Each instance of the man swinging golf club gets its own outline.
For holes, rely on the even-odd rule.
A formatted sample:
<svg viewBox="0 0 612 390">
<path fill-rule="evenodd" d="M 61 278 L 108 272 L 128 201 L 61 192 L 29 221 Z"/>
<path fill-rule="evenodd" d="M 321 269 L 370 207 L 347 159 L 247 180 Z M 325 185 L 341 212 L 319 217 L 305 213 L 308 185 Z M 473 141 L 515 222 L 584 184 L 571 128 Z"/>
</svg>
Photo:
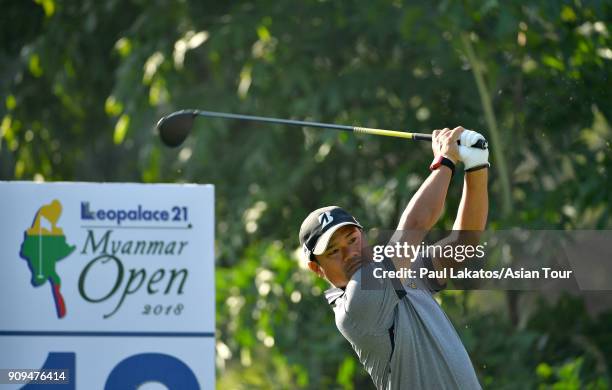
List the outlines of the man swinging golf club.
<svg viewBox="0 0 612 390">
<path fill-rule="evenodd" d="M 365 259 L 363 228 L 347 211 L 332 205 L 312 211 L 300 226 L 299 238 L 309 269 L 335 286 L 324 293 L 335 314 L 335 322 L 340 332 L 350 343 L 378 389 L 479 389 L 480 385 L 469 357 L 455 329 L 432 295 L 445 287 L 446 280 L 442 278 L 391 279 L 387 278 L 377 279 L 378 288 L 367 288 L 362 285 L 364 272 L 371 272 L 375 264 Z M 488 150 L 469 147 L 485 137 L 476 132 L 457 128 L 433 131 L 432 148 L 434 156 L 430 174 L 409 202 L 401 217 L 394 240 L 411 245 L 418 246 L 440 217 L 451 178 L 459 161 L 463 162 L 465 171 L 462 195 L 452 234 L 435 245 L 476 245 L 480 233 L 485 227 L 488 210 Z M 415 258 L 390 257 L 383 261 L 386 268 L 397 270 L 401 268 L 439 270 L 460 265 L 454 258 L 426 257 L 420 255 Z"/>
</svg>

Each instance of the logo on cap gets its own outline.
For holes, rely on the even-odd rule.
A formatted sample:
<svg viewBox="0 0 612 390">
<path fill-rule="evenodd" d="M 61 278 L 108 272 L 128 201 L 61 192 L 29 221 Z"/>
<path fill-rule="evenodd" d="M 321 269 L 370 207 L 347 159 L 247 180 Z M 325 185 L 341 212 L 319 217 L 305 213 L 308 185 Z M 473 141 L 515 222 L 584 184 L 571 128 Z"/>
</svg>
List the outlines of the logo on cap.
<svg viewBox="0 0 612 390">
<path fill-rule="evenodd" d="M 321 225 L 321 229 L 324 229 L 327 225 L 333 221 L 333 217 L 330 212 L 331 211 L 327 211 L 318 216 L 318 220 Z"/>
</svg>

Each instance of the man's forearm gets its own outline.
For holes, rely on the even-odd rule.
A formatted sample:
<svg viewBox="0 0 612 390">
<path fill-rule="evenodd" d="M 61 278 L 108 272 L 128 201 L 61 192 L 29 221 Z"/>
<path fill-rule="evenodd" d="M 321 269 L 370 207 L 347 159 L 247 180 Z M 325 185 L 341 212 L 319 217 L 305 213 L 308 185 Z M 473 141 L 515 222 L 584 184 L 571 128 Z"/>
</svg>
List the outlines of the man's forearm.
<svg viewBox="0 0 612 390">
<path fill-rule="evenodd" d="M 418 190 L 413 196 L 403 213 L 397 228 L 398 232 L 391 238 L 391 242 L 395 241 L 413 246 L 421 243 L 424 237 L 437 221 L 441 215 L 452 175 L 452 169 L 438 161 L 437 168 L 433 170 L 427 179 L 423 182 Z M 435 158 L 446 158 L 452 161 L 459 161 L 458 140 L 464 130 L 462 127 L 456 127 L 452 130 L 446 128 L 439 130 L 434 130 L 432 134 L 432 151 Z M 392 260 L 396 269 L 403 267 L 410 267 L 415 259 L 410 256 L 394 256 Z"/>
<path fill-rule="evenodd" d="M 488 169 L 484 168 L 473 172 L 466 172 L 465 176 L 462 196 L 453 228 L 453 232 L 447 237 L 438 242 L 437 245 L 444 247 L 448 245 L 454 246 L 459 245 L 477 245 L 480 239 L 481 234 L 485 227 L 488 213 Z M 455 268 L 467 265 L 452 258 L 439 257 L 432 259 L 435 270 L 441 270 L 445 268 Z M 447 280 L 443 278 L 438 278 L 438 282 L 443 285 Z"/>
<path fill-rule="evenodd" d="M 447 166 L 442 166 L 438 169 L 434 170 L 422 184 L 409 203 L 403 213 L 398 226 L 398 230 L 415 230 L 415 229 L 427 231 L 436 223 L 441 214 L 449 185 L 451 177 L 451 171 Z"/>
<path fill-rule="evenodd" d="M 399 242 L 411 245 L 418 245 L 424 238 L 433 225 L 437 222 L 441 214 L 452 174 L 451 170 L 447 166 L 442 166 L 430 173 L 428 178 L 424 181 L 407 206 L 402 215 L 397 230 L 402 232 L 396 237 Z M 400 269 L 406 267 L 411 267 L 413 259 L 409 257 L 393 258 L 393 262 L 396 269 Z M 405 278 L 400 278 L 403 284 Z"/>
<path fill-rule="evenodd" d="M 453 230 L 470 231 L 481 231 L 485 229 L 488 213 L 488 169 L 484 168 L 473 172 L 466 172 L 464 182 L 463 192 L 458 211 L 457 216 L 454 223 Z"/>
</svg>

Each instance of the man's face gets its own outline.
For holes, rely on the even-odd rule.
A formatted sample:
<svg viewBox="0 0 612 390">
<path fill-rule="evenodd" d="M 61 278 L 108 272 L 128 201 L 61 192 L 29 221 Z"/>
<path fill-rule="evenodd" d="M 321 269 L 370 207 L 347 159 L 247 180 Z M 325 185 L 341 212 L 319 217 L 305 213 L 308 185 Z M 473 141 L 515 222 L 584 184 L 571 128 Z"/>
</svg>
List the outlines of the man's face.
<svg viewBox="0 0 612 390">
<path fill-rule="evenodd" d="M 321 255 L 315 255 L 317 262 L 309 261 L 309 268 L 314 272 L 330 281 L 335 287 L 345 287 L 348 283 L 353 275 L 360 267 L 362 263 L 361 255 L 362 245 L 362 233 L 360 229 L 355 226 L 344 226 L 336 231 L 331 238 L 325 252 Z"/>
</svg>

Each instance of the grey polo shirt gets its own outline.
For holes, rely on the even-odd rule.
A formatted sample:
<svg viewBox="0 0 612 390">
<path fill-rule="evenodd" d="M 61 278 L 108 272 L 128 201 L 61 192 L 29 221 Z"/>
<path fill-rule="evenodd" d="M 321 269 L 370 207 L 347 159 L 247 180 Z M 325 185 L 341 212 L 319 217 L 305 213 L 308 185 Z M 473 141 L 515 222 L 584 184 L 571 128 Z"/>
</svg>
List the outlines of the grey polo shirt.
<svg viewBox="0 0 612 390">
<path fill-rule="evenodd" d="M 434 280 L 414 279 L 405 283 L 405 297 L 397 294 L 390 279 L 376 279 L 377 289 L 361 289 L 362 273 L 373 271 L 374 264 L 367 264 L 355 273 L 345 289 L 333 288 L 325 292 L 326 297 L 333 308 L 337 327 L 342 334 L 350 343 L 378 389 L 477 389 L 481 388 L 469 357 L 456 331 L 447 316 L 431 295 L 442 288 Z M 423 266 L 423 261 L 419 257 L 412 268 L 417 269 Z M 398 280 L 396 285 L 399 290 L 400 285 Z"/>
</svg>

